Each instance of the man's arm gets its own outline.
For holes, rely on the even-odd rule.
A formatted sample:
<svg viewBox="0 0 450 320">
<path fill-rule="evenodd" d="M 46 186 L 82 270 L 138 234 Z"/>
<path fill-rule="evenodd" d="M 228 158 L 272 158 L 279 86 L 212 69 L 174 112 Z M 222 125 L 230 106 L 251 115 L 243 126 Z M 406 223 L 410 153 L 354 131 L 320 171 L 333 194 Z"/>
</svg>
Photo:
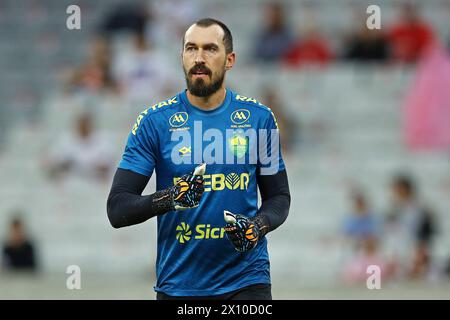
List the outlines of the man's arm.
<svg viewBox="0 0 450 320">
<path fill-rule="evenodd" d="M 107 212 L 110 223 L 114 228 L 118 228 L 138 224 L 144 222 L 152 217 L 166 213 L 170 211 L 193 208 L 197 206 L 204 191 L 202 175 L 192 174 L 185 175 L 179 180 L 175 186 L 162 190 L 157 191 L 151 195 L 143 196 L 141 195 L 150 178 L 132 171 L 118 168 L 115 174 L 109 196 L 107 202 Z"/>
<path fill-rule="evenodd" d="M 258 212 L 254 219 L 262 234 L 261 236 L 278 228 L 286 219 L 288 215 L 291 201 L 288 179 L 286 170 L 283 170 L 274 175 L 257 175 L 257 181 L 261 196 L 262 204 L 258 211 Z"/>
<path fill-rule="evenodd" d="M 109 196 L 107 202 L 107 212 L 110 223 L 114 228 L 118 228 L 141 223 L 156 215 L 169 208 L 163 208 L 154 204 L 154 200 L 156 193 L 151 195 L 143 196 L 141 195 L 150 178 L 144 175 L 139 174 L 129 170 L 118 168 L 115 174 Z"/>
<path fill-rule="evenodd" d="M 236 251 L 245 252 L 251 250 L 257 245 L 258 240 L 281 225 L 286 219 L 288 215 L 290 204 L 290 194 L 286 170 L 283 170 L 274 175 L 262 175 L 256 176 L 262 199 L 262 204 L 255 216 L 250 218 L 240 214 L 236 215 L 226 210 L 224 212 L 224 218 L 227 223 L 225 229 L 228 239 L 234 244 Z"/>
</svg>

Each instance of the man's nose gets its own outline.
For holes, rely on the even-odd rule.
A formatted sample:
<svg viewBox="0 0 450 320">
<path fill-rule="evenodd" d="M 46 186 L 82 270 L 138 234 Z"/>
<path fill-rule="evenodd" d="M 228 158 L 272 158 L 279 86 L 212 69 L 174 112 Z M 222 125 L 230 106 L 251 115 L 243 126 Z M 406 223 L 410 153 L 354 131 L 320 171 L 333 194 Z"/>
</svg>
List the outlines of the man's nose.
<svg viewBox="0 0 450 320">
<path fill-rule="evenodd" d="M 199 50 L 198 50 L 196 55 L 195 58 L 195 64 L 204 64 L 205 62 L 204 56 L 203 52 L 204 53 L 202 49 L 201 49 Z"/>
</svg>

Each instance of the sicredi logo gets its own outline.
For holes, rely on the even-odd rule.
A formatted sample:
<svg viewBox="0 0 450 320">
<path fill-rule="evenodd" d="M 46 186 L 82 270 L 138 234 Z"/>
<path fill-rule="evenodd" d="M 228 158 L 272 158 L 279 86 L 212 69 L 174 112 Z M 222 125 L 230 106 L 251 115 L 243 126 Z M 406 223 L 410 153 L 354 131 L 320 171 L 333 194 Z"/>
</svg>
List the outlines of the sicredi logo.
<svg viewBox="0 0 450 320">
<path fill-rule="evenodd" d="M 189 241 L 193 238 L 194 240 L 209 239 L 222 239 L 225 235 L 225 229 L 222 227 L 213 227 L 209 224 L 198 224 L 195 228 L 195 233 L 196 234 L 192 235 L 192 231 L 189 225 L 185 222 L 181 222 L 176 228 L 176 238 L 181 245 Z"/>
<path fill-rule="evenodd" d="M 250 117 L 250 111 L 246 109 L 239 109 L 232 112 L 230 117 L 232 122 L 236 124 L 241 124 L 247 121 Z"/>
<path fill-rule="evenodd" d="M 188 114 L 185 112 L 178 112 L 174 114 L 169 118 L 169 122 L 172 127 L 180 127 L 184 125 L 187 122 L 188 118 Z"/>
<path fill-rule="evenodd" d="M 176 238 L 180 243 L 184 243 L 190 240 L 192 232 L 189 225 L 184 222 L 181 223 L 181 224 L 177 226 L 176 231 Z"/>
</svg>

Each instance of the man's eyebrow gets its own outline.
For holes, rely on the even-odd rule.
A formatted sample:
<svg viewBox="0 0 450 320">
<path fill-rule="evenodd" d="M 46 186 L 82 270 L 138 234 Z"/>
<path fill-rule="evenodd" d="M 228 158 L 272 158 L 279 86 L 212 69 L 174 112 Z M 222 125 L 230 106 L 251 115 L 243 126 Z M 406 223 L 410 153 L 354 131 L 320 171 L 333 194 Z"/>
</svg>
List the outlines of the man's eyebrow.
<svg viewBox="0 0 450 320">
<path fill-rule="evenodd" d="M 202 46 L 205 48 L 219 48 L 217 44 L 213 43 L 208 43 Z"/>
<path fill-rule="evenodd" d="M 211 47 L 215 48 L 219 48 L 219 46 L 217 44 L 213 43 L 207 43 L 202 45 L 203 48 L 211 48 Z M 198 45 L 192 42 L 187 42 L 185 45 L 185 47 L 191 46 L 195 46 L 197 47 Z"/>
<path fill-rule="evenodd" d="M 185 47 L 192 46 L 198 46 L 196 44 L 191 42 L 187 42 L 185 45 Z"/>
</svg>

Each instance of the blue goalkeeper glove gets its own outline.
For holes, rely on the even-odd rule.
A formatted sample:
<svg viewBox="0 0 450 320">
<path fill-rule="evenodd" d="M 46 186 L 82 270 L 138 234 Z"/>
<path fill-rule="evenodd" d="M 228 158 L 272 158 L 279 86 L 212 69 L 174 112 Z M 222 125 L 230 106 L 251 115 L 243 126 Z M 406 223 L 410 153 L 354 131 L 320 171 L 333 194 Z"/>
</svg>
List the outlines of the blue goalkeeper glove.
<svg viewBox="0 0 450 320">
<path fill-rule="evenodd" d="M 239 214 L 234 214 L 228 211 L 224 210 L 224 218 L 227 223 L 228 224 L 224 227 L 227 237 L 234 246 L 237 251 L 242 252 L 246 252 L 252 250 L 257 244 L 259 239 L 263 237 L 266 234 L 267 226 L 265 226 L 261 218 L 257 216 L 252 218 L 247 217 Z"/>
</svg>

